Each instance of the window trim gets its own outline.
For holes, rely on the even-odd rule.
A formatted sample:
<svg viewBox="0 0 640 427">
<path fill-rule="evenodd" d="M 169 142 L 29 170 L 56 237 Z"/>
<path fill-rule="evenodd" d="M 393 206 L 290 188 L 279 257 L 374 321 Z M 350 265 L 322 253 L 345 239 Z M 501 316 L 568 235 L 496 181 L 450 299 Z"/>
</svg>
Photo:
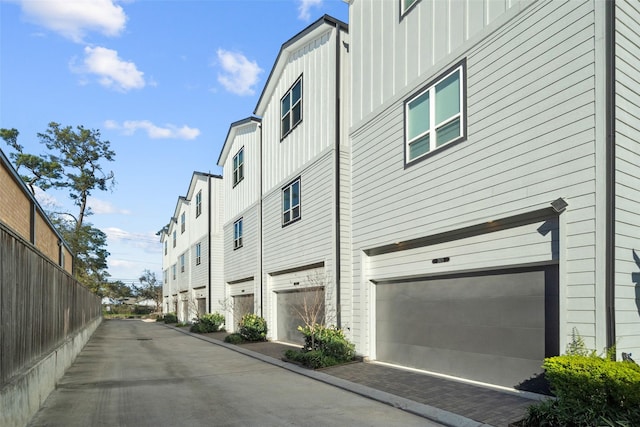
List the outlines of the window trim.
<svg viewBox="0 0 640 427">
<path fill-rule="evenodd" d="M 280 122 L 280 128 L 281 134 L 280 141 L 282 141 L 303 121 L 304 93 L 303 74 L 301 74 L 294 82 L 280 99 L 280 114 L 279 118 Z M 300 82 L 300 98 L 299 102 L 300 106 L 300 119 L 294 124 L 291 123 L 291 114 L 293 107 L 291 104 L 288 111 L 289 115 L 289 124 L 290 126 L 286 133 L 283 133 L 283 129 L 282 125 L 283 119 L 282 102 L 286 96 L 291 94 L 294 87 Z"/>
<path fill-rule="evenodd" d="M 243 247 L 243 217 L 240 218 L 234 222 L 233 239 L 234 251 Z M 239 229 L 240 231 L 237 235 L 236 233 L 236 227 L 239 223 L 240 227 Z"/>
<path fill-rule="evenodd" d="M 180 272 L 183 273 L 185 272 L 185 254 L 181 254 L 180 257 Z"/>
<path fill-rule="evenodd" d="M 172 270 L 172 280 L 176 281 L 176 276 L 177 264 L 174 264 L 171 266 Z"/>
<path fill-rule="evenodd" d="M 244 178 L 244 146 L 242 146 L 236 153 L 233 157 L 232 163 L 233 169 L 233 183 L 232 188 L 239 184 Z M 236 168 L 236 160 L 242 152 L 242 162 Z M 237 177 L 236 172 L 241 171 L 241 176 Z"/>
<path fill-rule="evenodd" d="M 181 214 L 181 234 L 185 234 L 184 233 L 186 229 L 186 214 L 187 213 L 183 212 Z"/>
<path fill-rule="evenodd" d="M 173 242 L 173 248 L 177 247 L 176 246 L 177 237 L 177 233 L 176 230 L 173 230 L 172 234 L 173 240 L 172 238 Z"/>
<path fill-rule="evenodd" d="M 196 218 L 197 218 L 201 215 L 202 211 L 202 190 L 199 190 L 195 197 L 196 203 Z"/>
<path fill-rule="evenodd" d="M 201 244 L 199 241 L 195 246 L 195 250 L 196 254 L 195 259 L 195 265 L 200 265 L 201 263 Z"/>
<path fill-rule="evenodd" d="M 468 136 L 467 131 L 467 63 L 466 58 L 464 58 L 440 74 L 406 98 L 403 104 L 403 118 L 404 132 L 403 143 L 404 147 L 403 154 L 404 168 L 406 169 L 446 149 L 466 140 Z M 435 91 L 435 86 L 457 71 L 461 74 L 461 83 L 460 81 L 461 94 L 460 117 L 461 135 L 448 142 L 425 153 L 413 159 L 409 159 L 408 125 L 409 125 L 408 107 L 410 103 L 422 95 L 426 92 L 431 90 Z M 433 128 L 435 133 L 435 122 Z"/>
<path fill-rule="evenodd" d="M 301 186 L 301 176 L 299 176 L 291 181 L 286 185 L 282 187 L 281 192 L 281 207 L 280 211 L 281 219 L 282 226 L 283 228 L 296 222 L 301 220 L 302 193 Z M 291 219 L 287 222 L 284 221 L 284 214 L 287 212 L 292 212 L 294 208 L 290 206 L 286 212 L 284 209 L 284 192 L 292 187 L 297 181 L 299 187 L 298 204 L 298 215 L 296 219 Z"/>
<path fill-rule="evenodd" d="M 408 7 L 405 10 L 404 5 L 405 0 L 399 0 L 399 9 L 400 13 L 399 15 L 401 20 L 422 0 L 414 0 L 412 4 Z"/>
</svg>

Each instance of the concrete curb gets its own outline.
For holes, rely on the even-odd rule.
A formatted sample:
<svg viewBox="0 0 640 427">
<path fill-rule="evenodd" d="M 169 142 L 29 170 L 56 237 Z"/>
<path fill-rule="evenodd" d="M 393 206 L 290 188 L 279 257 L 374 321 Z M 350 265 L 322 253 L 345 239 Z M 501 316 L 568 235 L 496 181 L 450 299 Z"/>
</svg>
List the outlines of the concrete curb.
<svg viewBox="0 0 640 427">
<path fill-rule="evenodd" d="M 442 409 L 410 400 L 399 396 L 329 375 L 320 371 L 316 371 L 246 349 L 239 345 L 231 344 L 169 325 L 163 324 L 164 326 L 195 338 L 217 345 L 253 358 L 288 370 L 362 396 L 388 405 L 427 419 L 452 427 L 493 427 L 488 424 L 482 423 Z"/>
</svg>

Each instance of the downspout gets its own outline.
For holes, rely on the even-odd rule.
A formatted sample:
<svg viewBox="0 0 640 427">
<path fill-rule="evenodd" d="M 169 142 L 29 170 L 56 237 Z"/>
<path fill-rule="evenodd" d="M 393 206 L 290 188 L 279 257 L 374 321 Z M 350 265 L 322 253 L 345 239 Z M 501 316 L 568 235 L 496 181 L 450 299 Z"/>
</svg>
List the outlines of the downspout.
<svg viewBox="0 0 640 427">
<path fill-rule="evenodd" d="M 605 8 L 605 54 L 606 58 L 605 91 L 605 102 L 606 152 L 606 163 L 605 167 L 606 181 L 606 216 L 605 220 L 606 224 L 605 280 L 606 296 L 606 338 L 607 348 L 614 348 L 616 341 L 615 296 L 615 177 L 615 96 L 615 4 L 614 0 L 607 0 Z"/>
<path fill-rule="evenodd" d="M 259 153 L 258 152 L 259 165 L 259 169 L 258 173 L 259 177 L 259 199 L 258 212 L 260 224 L 259 225 L 259 252 L 258 273 L 260 289 L 260 317 L 264 317 L 263 304 L 263 227 L 263 203 L 262 199 L 263 189 L 263 180 L 262 165 L 263 161 L 262 154 L 262 124 L 258 123 Z"/>
<path fill-rule="evenodd" d="M 212 205 L 212 188 L 211 190 L 212 182 L 212 178 L 209 174 L 207 179 L 208 183 L 208 223 L 207 227 L 208 233 L 208 283 L 208 312 L 212 314 L 212 303 L 211 299 L 212 293 L 211 289 L 212 283 L 212 242 L 211 235 Z"/>
<path fill-rule="evenodd" d="M 340 55 L 340 23 L 335 23 L 336 33 L 336 39 L 335 48 L 336 52 L 335 89 L 335 178 L 335 215 L 336 219 L 335 238 L 335 272 L 336 294 L 336 324 L 337 328 L 341 328 L 341 245 L 340 233 L 341 229 L 340 216 L 340 141 L 341 132 L 340 121 L 341 116 L 340 105 L 341 75 L 340 70 L 341 66 Z"/>
</svg>

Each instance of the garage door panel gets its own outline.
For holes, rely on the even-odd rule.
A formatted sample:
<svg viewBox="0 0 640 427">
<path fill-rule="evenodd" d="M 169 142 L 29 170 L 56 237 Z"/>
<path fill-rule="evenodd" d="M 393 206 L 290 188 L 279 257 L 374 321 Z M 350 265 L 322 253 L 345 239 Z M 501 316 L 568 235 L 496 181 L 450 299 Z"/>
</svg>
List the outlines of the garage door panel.
<svg viewBox="0 0 640 427">
<path fill-rule="evenodd" d="M 549 349 L 549 345 L 557 341 L 557 325 L 553 321 L 558 315 L 549 311 L 557 310 L 557 292 L 549 292 L 554 287 L 547 282 L 557 282 L 557 267 L 548 267 L 556 273 L 551 274 L 543 269 L 519 271 L 505 271 L 481 274 L 474 276 L 465 275 L 411 282 L 388 283 L 376 285 L 376 355 L 378 360 L 509 386 L 513 386 L 539 372 L 542 361 L 548 353 L 557 353 L 557 349 Z"/>
</svg>

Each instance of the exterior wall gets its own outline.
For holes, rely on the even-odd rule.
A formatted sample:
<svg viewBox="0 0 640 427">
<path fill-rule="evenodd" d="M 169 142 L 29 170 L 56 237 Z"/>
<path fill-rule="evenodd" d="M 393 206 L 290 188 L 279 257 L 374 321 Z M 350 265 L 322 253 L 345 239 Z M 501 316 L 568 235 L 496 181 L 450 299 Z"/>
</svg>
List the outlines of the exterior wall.
<svg viewBox="0 0 640 427">
<path fill-rule="evenodd" d="M 221 178 L 196 172 L 193 176 L 186 197 L 179 197 L 174 214 L 168 225 L 161 233 L 161 240 L 163 244 L 163 269 L 166 281 L 163 285 L 163 309 L 166 313 L 168 303 L 170 312 L 177 311 L 180 321 L 188 321 L 197 315 L 197 299 L 206 298 L 206 312 L 217 310 L 217 301 L 224 299 L 224 286 L 222 279 L 224 256 L 222 245 L 222 217 L 224 213 L 223 184 Z M 196 264 L 196 246 L 199 242 L 201 246 L 200 264 Z M 196 197 L 201 193 L 201 212 L 197 216 Z M 181 228 L 181 217 L 184 212 L 186 220 L 184 233 Z M 173 246 L 173 231 L 176 231 L 176 246 Z M 180 259 L 184 255 L 184 271 L 182 271 Z M 176 276 L 174 280 L 172 268 L 175 264 Z M 167 241 L 167 250 L 164 254 L 164 241 Z"/>
<path fill-rule="evenodd" d="M 228 223 L 225 225 L 224 232 L 225 263 L 224 268 L 224 276 L 226 282 L 233 282 L 257 276 L 259 269 L 260 234 L 258 205 L 256 203 L 245 211 L 241 212 Z M 243 220 L 243 246 L 234 250 L 234 222 L 242 217 Z"/>
<path fill-rule="evenodd" d="M 640 161 L 640 68 L 638 60 L 640 56 L 640 5 L 633 1 L 618 1 L 615 5 L 616 30 L 615 35 L 615 77 L 616 121 L 615 198 L 615 236 L 616 330 L 619 351 L 640 355 Z"/>
<path fill-rule="evenodd" d="M 560 196 L 570 204 L 560 216 L 559 256 L 561 297 L 560 350 L 564 348 L 574 326 L 592 349 L 605 346 L 602 293 L 604 288 L 602 266 L 605 258 L 595 245 L 604 226 L 598 207 L 596 165 L 602 158 L 597 148 L 602 127 L 596 106 L 596 58 L 603 48 L 602 41 L 595 38 L 598 15 L 592 2 L 537 2 L 530 6 L 515 2 L 510 10 L 492 8 L 506 2 L 486 2 L 477 14 L 472 4 L 461 16 L 456 9 L 464 3 L 420 1 L 402 20 L 396 3 L 355 1 L 352 7 L 353 43 L 354 121 L 366 117 L 352 128 L 353 161 L 354 337 L 361 352 L 371 351 L 369 265 L 365 250 L 463 228 L 541 209 Z M 443 150 L 414 165 L 404 168 L 404 100 L 463 57 L 467 59 L 467 140 Z M 469 22 L 466 28 L 432 19 L 431 10 L 448 7 L 454 22 Z M 409 45 L 422 37 L 407 37 L 433 27 L 425 45 Z M 388 66 L 375 65 L 395 48 L 398 52 Z M 534 262 L 528 247 L 512 249 L 522 253 L 523 262 Z M 378 27 L 391 32 L 389 38 L 376 35 Z M 408 265 L 400 271 L 405 275 L 414 274 Z M 488 233 L 483 238 L 487 244 L 496 237 Z"/>
<path fill-rule="evenodd" d="M 474 40 L 475 36 L 503 22 L 528 4 L 531 0 L 478 0 L 470 1 L 448 0 L 421 0 L 401 18 L 399 1 L 380 1 L 354 0 L 350 8 L 350 36 L 354 47 L 351 56 L 353 74 L 352 85 L 352 121 L 355 126 L 359 126 L 361 121 L 392 98 L 414 84 L 452 53 Z"/>
<path fill-rule="evenodd" d="M 4 223 L 24 239 L 30 242 L 49 259 L 69 273 L 73 272 L 73 257 L 66 244 L 59 245 L 61 238 L 53 227 L 41 208 L 24 183 L 20 181 L 17 173 L 2 151 L 0 151 L 0 222 Z M 64 255 L 64 264 L 60 265 L 60 251 L 61 247 Z M 31 221 L 35 224 L 35 236 L 31 235 Z"/>
<path fill-rule="evenodd" d="M 324 150 L 333 146 L 335 142 L 335 88 L 336 62 L 335 45 L 336 29 L 327 25 L 324 33 L 305 44 L 288 56 L 286 64 L 274 87 L 263 111 L 257 111 L 262 114 L 263 134 L 263 162 L 265 166 L 263 174 L 263 197 L 291 177 L 300 166 L 309 162 Z M 281 140 L 280 100 L 302 75 L 302 122 Z"/>
<path fill-rule="evenodd" d="M 12 177 L 9 170 L 5 169 L 4 164 L 0 169 L 0 200 L 7 201 L 11 201 L 11 203 L 0 203 L 0 220 L 6 224 L 26 240 L 30 240 L 30 223 L 29 221 L 30 215 L 26 214 L 31 210 L 29 197 L 22 190 Z"/>
</svg>

